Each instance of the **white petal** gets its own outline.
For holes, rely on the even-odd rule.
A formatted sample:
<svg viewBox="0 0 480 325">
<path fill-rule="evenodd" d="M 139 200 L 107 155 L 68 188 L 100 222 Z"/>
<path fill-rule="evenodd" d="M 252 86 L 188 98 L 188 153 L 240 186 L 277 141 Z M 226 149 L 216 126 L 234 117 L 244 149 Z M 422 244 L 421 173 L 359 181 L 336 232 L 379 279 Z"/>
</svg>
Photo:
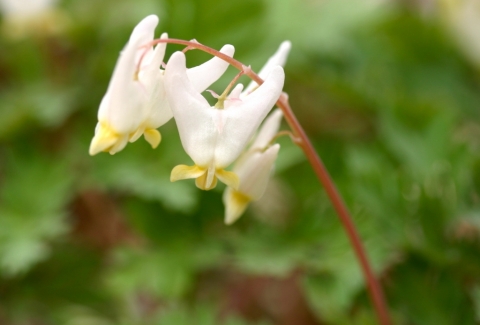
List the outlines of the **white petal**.
<svg viewBox="0 0 480 325">
<path fill-rule="evenodd" d="M 240 99 L 240 95 L 243 89 L 243 84 L 237 84 L 234 88 L 229 95 L 227 99 L 224 103 L 224 108 L 227 109 L 234 103 L 239 101 Z"/>
<path fill-rule="evenodd" d="M 270 57 L 266 64 L 262 68 L 258 74 L 260 78 L 264 79 L 268 77 L 268 75 L 275 66 L 279 65 L 283 67 L 285 65 L 289 52 L 291 48 L 291 41 L 285 41 L 281 43 L 278 49 L 272 57 Z M 258 84 L 252 81 L 247 87 L 243 93 L 244 96 L 251 92 L 254 88 L 258 86 Z"/>
<path fill-rule="evenodd" d="M 173 116 L 173 115 L 169 106 L 164 87 L 164 72 L 160 68 L 163 61 L 166 47 L 166 43 L 159 43 L 155 48 L 152 58 L 147 67 L 145 67 L 143 72 L 140 77 L 141 79 L 141 83 L 144 84 L 148 91 L 148 103 L 147 103 L 149 115 L 146 123 L 146 127 L 155 129 L 161 126 L 170 120 Z M 167 34 L 163 32 L 161 39 L 169 38 Z"/>
<path fill-rule="evenodd" d="M 170 58 L 165 71 L 165 88 L 168 100 L 176 122 L 178 127 L 182 144 L 185 150 L 198 166 L 203 167 L 208 167 L 212 162 L 214 150 L 218 135 L 216 126 L 214 122 L 214 114 L 216 110 L 210 107 L 209 103 L 198 92 L 194 87 L 187 76 L 185 62 L 185 55 L 181 52 L 176 52 Z"/>
<path fill-rule="evenodd" d="M 229 66 L 229 63 L 217 57 L 214 57 L 208 61 L 196 67 L 188 69 L 187 73 L 188 77 L 191 81 L 195 89 L 200 93 L 204 91 L 212 84 L 220 78 Z M 233 56 L 235 50 L 232 45 L 226 45 L 219 51 L 231 57 Z"/>
<path fill-rule="evenodd" d="M 112 155 L 124 149 L 126 146 L 128 142 L 128 136 L 124 135 L 126 136 L 121 137 L 113 146 L 109 151 L 110 154 Z"/>
<path fill-rule="evenodd" d="M 237 84 L 231 92 L 228 97 L 232 99 L 238 99 L 244 87 L 243 84 Z"/>
<path fill-rule="evenodd" d="M 224 110 L 226 116 L 223 128 L 223 132 L 219 137 L 216 144 L 215 159 L 216 165 L 220 168 L 224 168 L 231 164 L 240 154 L 257 129 L 260 124 L 279 98 L 282 91 L 284 80 L 284 74 L 282 66 L 275 66 L 262 85 L 255 91 L 237 104 L 233 103 L 227 110 Z"/>
<path fill-rule="evenodd" d="M 280 148 L 280 144 L 275 144 L 263 152 L 257 151 L 251 153 L 248 158 L 240 162 L 236 162 L 233 172 L 238 175 L 240 182 L 239 187 L 235 190 L 229 187 L 224 190 L 223 201 L 225 205 L 225 220 L 226 224 L 231 224 L 237 220 L 244 212 L 250 202 L 259 200 L 264 194 L 271 174 L 274 168 L 274 164 Z"/>
<path fill-rule="evenodd" d="M 262 149 L 268 146 L 270 142 L 275 136 L 278 132 L 281 122 L 283 115 L 282 111 L 280 109 L 276 109 L 272 114 L 266 118 L 258 133 L 256 138 L 251 146 L 250 145 L 249 151 L 252 150 Z"/>
<path fill-rule="evenodd" d="M 104 95 L 100 103 L 98 113 L 98 120 L 108 122 L 109 111 L 110 107 L 110 99 L 109 101 L 110 95 L 108 91 L 104 94 Z"/>
<path fill-rule="evenodd" d="M 159 18 L 155 15 L 149 15 L 143 19 L 137 24 L 132 33 L 130 37 L 130 41 L 135 42 L 138 40 L 143 40 L 144 42 L 148 42 L 154 38 L 154 31 L 159 22 Z"/>
<path fill-rule="evenodd" d="M 167 43 L 159 43 L 155 46 L 154 53 L 152 60 L 149 64 L 149 68 L 153 68 L 152 67 L 159 70 L 162 65 L 166 49 Z M 160 38 L 161 39 L 166 39 L 168 38 L 168 34 L 163 32 Z"/>
<path fill-rule="evenodd" d="M 250 202 L 250 198 L 235 190 L 229 187 L 227 187 L 224 192 L 223 196 L 223 200 L 225 207 L 225 224 L 230 225 L 236 221 L 244 212 L 248 206 Z"/>
<path fill-rule="evenodd" d="M 98 115 L 99 120 L 108 124 L 118 133 L 129 133 L 135 131 L 145 118 L 147 113 L 145 105 L 146 101 L 146 90 L 137 79 L 135 81 L 135 74 L 136 68 L 134 60 L 139 45 L 140 39 L 135 42 L 130 42 L 121 53 L 116 65 L 105 96 L 101 104 Z"/>
<path fill-rule="evenodd" d="M 250 157 L 240 165 L 236 165 L 233 171 L 237 174 L 240 180 L 240 184 L 238 191 L 249 197 L 254 201 L 259 200 L 263 195 L 267 186 L 274 163 L 277 158 L 280 147 L 280 144 L 275 144 L 263 152 L 256 152 L 249 156 Z"/>
<path fill-rule="evenodd" d="M 149 102 L 148 100 L 149 114 L 146 123 L 146 127 L 155 129 L 163 125 L 169 121 L 173 116 L 167 97 L 164 84 L 165 84 L 164 75 L 160 72 L 153 81 L 153 87 L 150 92 Z"/>
<path fill-rule="evenodd" d="M 131 34 L 129 43 L 138 42 L 139 46 L 145 45 L 152 41 L 154 37 L 154 33 L 155 29 L 158 24 L 159 20 L 156 15 L 149 15 L 139 22 L 134 29 Z M 137 63 L 143 54 L 142 67 L 146 66 L 152 59 L 153 53 L 152 46 L 145 52 L 146 48 L 140 48 L 137 53 L 135 57 L 135 62 Z"/>
</svg>

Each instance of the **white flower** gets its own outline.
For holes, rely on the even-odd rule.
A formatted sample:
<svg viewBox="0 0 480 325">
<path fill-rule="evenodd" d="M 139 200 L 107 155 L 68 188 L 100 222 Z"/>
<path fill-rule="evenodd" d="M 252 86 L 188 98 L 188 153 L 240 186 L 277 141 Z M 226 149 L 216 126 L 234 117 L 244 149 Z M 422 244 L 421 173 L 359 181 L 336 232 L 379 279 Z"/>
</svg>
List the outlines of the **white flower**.
<svg viewBox="0 0 480 325">
<path fill-rule="evenodd" d="M 277 109 L 265 121 L 255 140 L 250 147 L 237 161 L 232 171 L 238 175 L 240 182 L 238 189 L 227 187 L 222 198 L 225 206 L 225 224 L 231 224 L 237 220 L 244 212 L 250 202 L 259 200 L 264 194 L 280 148 L 279 144 L 270 145 L 278 130 L 283 116 L 281 110 Z"/>
<path fill-rule="evenodd" d="M 231 224 L 237 220 L 244 212 L 250 202 L 259 200 L 263 195 L 267 186 L 269 178 L 280 148 L 278 144 L 270 146 L 273 139 L 278 131 L 283 115 L 281 111 L 278 109 L 266 119 L 252 144 L 247 151 L 240 156 L 235 163 L 233 170 L 238 176 L 240 185 L 238 189 L 227 187 L 224 192 L 223 199 L 226 208 L 225 215 L 225 224 Z M 268 77 L 274 67 L 279 65 L 283 66 L 286 62 L 291 46 L 290 41 L 283 41 L 276 52 L 269 59 L 258 74 L 260 78 L 264 79 Z M 252 81 L 242 93 L 243 85 L 238 84 L 231 93 L 225 105 L 227 107 L 239 99 L 247 99 L 258 86 L 257 82 Z"/>
<path fill-rule="evenodd" d="M 157 128 L 169 121 L 173 116 L 167 100 L 164 85 L 164 71 L 160 69 L 165 53 L 166 43 L 159 43 L 155 48 L 151 47 L 147 51 L 141 63 L 140 70 L 137 72 L 139 61 L 146 50 L 144 46 L 149 44 L 154 38 L 154 31 L 158 23 L 158 16 L 150 15 L 142 20 L 134 29 L 128 43 L 119 57 L 106 93 L 100 105 L 98 116 L 98 123 L 89 150 L 90 154 L 94 155 L 101 151 L 107 151 L 113 154 L 123 149 L 129 141 L 134 142 L 143 134 L 147 142 L 151 144 L 153 148 L 157 147 L 161 140 L 161 136 Z M 195 89 L 201 92 L 220 77 L 228 67 L 228 63 L 218 58 L 214 58 L 209 61 L 197 67 L 190 69 L 187 73 Z M 229 56 L 233 56 L 234 48 L 230 45 L 226 45 L 220 51 Z M 165 32 L 160 38 L 167 38 L 168 36 Z"/>
<path fill-rule="evenodd" d="M 177 52 L 170 57 L 165 73 L 165 87 L 179 132 L 184 149 L 194 162 L 195 166 L 178 165 L 172 170 L 171 181 L 192 178 L 196 178 L 197 187 L 206 190 L 216 187 L 217 179 L 234 188 L 238 188 L 238 178 L 236 174 L 225 170 L 240 154 L 258 127 L 280 96 L 283 87 L 284 79 L 283 67 L 278 66 L 273 68 L 263 84 L 245 99 L 232 101 L 229 105 L 224 108 L 211 107 L 205 98 L 194 87 L 186 74 L 185 57 L 183 53 Z"/>
</svg>

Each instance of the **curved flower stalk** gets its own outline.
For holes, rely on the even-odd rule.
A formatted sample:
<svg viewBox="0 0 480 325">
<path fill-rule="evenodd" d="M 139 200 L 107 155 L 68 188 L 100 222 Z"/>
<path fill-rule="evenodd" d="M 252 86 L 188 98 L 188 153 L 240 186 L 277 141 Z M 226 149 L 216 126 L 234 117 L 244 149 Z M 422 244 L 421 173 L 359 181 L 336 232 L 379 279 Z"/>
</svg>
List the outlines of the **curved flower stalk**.
<svg viewBox="0 0 480 325">
<path fill-rule="evenodd" d="M 275 53 L 270 57 L 266 63 L 262 68 L 258 74 L 258 76 L 264 80 L 267 78 L 272 69 L 276 66 L 284 66 L 291 48 L 291 42 L 287 40 L 288 41 L 283 41 Z M 228 97 L 227 101 L 224 102 L 227 107 L 232 101 L 240 99 L 244 99 L 258 87 L 258 84 L 252 80 L 246 88 L 241 84 L 237 84 Z"/>
<path fill-rule="evenodd" d="M 183 179 L 195 178 L 197 187 L 204 190 L 209 190 L 215 187 L 218 179 L 236 190 L 240 184 L 236 174 L 225 170 L 241 153 L 262 121 L 278 99 L 282 91 L 284 80 L 283 68 L 279 66 L 274 67 L 266 80 L 258 89 L 243 100 L 232 101 L 228 106 L 218 105 L 212 108 L 207 101 L 195 88 L 187 76 L 185 62 L 185 55 L 178 51 L 171 56 L 165 71 L 165 87 L 184 149 L 194 162 L 195 166 L 179 165 L 172 170 L 171 181 L 175 181 Z M 223 104 L 223 99 L 218 101 Z"/>
<path fill-rule="evenodd" d="M 153 148 L 157 147 L 161 140 L 161 135 L 157 128 L 169 121 L 173 116 L 166 95 L 164 85 L 164 71 L 160 69 L 163 62 L 166 47 L 165 43 L 158 44 L 155 48 L 150 48 L 146 50 L 144 46 L 150 44 L 154 37 L 154 31 L 158 23 L 158 16 L 150 15 L 142 20 L 134 29 L 128 42 L 118 60 L 106 93 L 103 98 L 98 112 L 98 123 L 90 147 L 89 154 L 94 155 L 104 150 L 112 155 L 123 149 L 129 142 L 133 142 L 143 135 Z M 216 57 L 199 66 L 191 69 L 187 73 L 196 91 L 202 92 L 222 75 L 228 67 L 228 63 Z M 231 57 L 234 52 L 234 47 L 226 44 L 220 51 Z M 160 39 L 165 39 L 169 37 L 165 32 Z"/>
<path fill-rule="evenodd" d="M 11 38 L 22 38 L 34 34 L 53 34 L 61 31 L 67 24 L 67 18 L 60 10 L 54 9 L 58 0 L 0 0 L 0 11 L 4 19 L 2 28 L 4 33 Z"/>
<path fill-rule="evenodd" d="M 233 172 L 225 172 L 222 164 L 233 161 L 248 140 L 247 134 L 253 133 L 248 122 L 253 121 L 255 130 L 261 120 L 258 116 L 268 114 L 251 108 L 262 108 L 266 98 L 258 95 L 270 96 L 273 91 L 278 99 L 277 104 L 282 110 L 286 121 L 291 128 L 295 142 L 304 152 L 318 179 L 323 186 L 349 238 L 364 275 L 369 293 L 381 325 L 392 325 L 381 286 L 376 278 L 354 223 L 344 202 L 322 161 L 288 103 L 288 96 L 279 96 L 283 85 L 284 73 L 281 67 L 274 67 L 265 81 L 239 61 L 225 54 L 197 42 L 174 39 L 159 39 L 148 44 L 173 43 L 201 50 L 224 60 L 262 86 L 242 100 L 231 95 L 241 93 L 243 86 L 239 84 L 227 99 L 225 91 L 214 108 L 210 107 L 188 78 L 185 65 L 185 57 L 181 52 L 173 55 L 165 72 L 166 90 L 178 126 L 183 147 L 194 161 L 196 165 L 191 167 L 183 165 L 175 167 L 171 176 L 172 181 L 189 178 L 196 178 L 197 186 L 204 189 L 214 188 L 217 177 L 234 189 L 239 190 L 239 177 Z M 263 105 L 254 105 L 252 98 L 257 98 Z M 245 119 L 236 108 L 244 107 Z"/>
<path fill-rule="evenodd" d="M 224 192 L 223 199 L 225 207 L 225 224 L 232 224 L 244 213 L 250 202 L 259 200 L 263 195 L 266 189 L 271 174 L 274 168 L 274 164 L 277 158 L 280 147 L 280 145 L 271 143 L 278 131 L 283 115 L 281 110 L 277 109 L 265 120 L 255 140 L 246 152 L 240 156 L 233 168 L 233 172 L 237 174 L 240 182 L 238 189 L 227 187 Z"/>
</svg>

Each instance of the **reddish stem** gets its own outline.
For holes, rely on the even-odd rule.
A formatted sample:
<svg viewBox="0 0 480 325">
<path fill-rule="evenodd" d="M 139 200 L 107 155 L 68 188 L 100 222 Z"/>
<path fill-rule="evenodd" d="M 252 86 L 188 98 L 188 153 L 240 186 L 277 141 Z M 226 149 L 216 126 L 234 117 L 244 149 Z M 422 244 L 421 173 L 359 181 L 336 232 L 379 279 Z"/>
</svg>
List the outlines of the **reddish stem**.
<svg viewBox="0 0 480 325">
<path fill-rule="evenodd" d="M 295 142 L 301 147 L 305 154 L 318 178 L 323 186 L 337 213 L 350 241 L 360 265 L 367 284 L 368 290 L 378 318 L 381 325 L 392 325 L 385 298 L 380 284 L 376 278 L 368 260 L 368 258 L 359 235 L 347 208 L 341 196 L 322 161 L 313 146 L 301 125 L 294 114 L 290 106 L 286 95 L 282 94 L 276 104 L 282 109 L 285 118 L 295 135 L 300 141 Z M 149 47 L 159 43 L 171 43 L 184 45 L 190 48 L 195 48 L 216 56 L 224 60 L 236 68 L 243 72 L 259 85 L 264 82 L 257 74 L 237 60 L 209 47 L 199 43 L 176 39 L 159 39 L 153 41 L 146 46 Z"/>
<path fill-rule="evenodd" d="M 297 136 L 303 140 L 298 144 L 303 150 L 306 156 L 320 181 L 324 187 L 339 217 L 352 245 L 368 285 L 369 293 L 376 311 L 378 317 L 381 325 L 390 325 L 391 323 L 384 295 L 380 284 L 376 278 L 368 260 L 368 258 L 357 230 L 346 206 L 340 194 L 330 176 L 320 157 L 319 157 L 305 132 L 299 123 L 290 107 L 286 96 L 282 96 L 277 105 L 281 108 L 288 123 Z"/>
</svg>

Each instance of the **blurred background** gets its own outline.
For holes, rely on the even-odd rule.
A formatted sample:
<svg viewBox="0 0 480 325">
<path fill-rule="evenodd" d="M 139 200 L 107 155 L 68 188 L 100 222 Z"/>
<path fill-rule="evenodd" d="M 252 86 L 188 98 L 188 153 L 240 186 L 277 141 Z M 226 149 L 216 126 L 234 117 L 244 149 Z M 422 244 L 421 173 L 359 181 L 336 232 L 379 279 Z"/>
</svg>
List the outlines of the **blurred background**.
<svg viewBox="0 0 480 325">
<path fill-rule="evenodd" d="M 286 68 L 286 91 L 293 107 L 347 202 L 385 292 L 395 324 L 422 325 L 480 324 L 480 0 L 265 0 L 221 1 L 207 0 L 69 0 L 49 1 L 2 0 L 0 51 L 0 325 L 111 325 L 115 324 L 166 325 L 254 324 L 267 325 L 377 324 L 356 259 L 332 207 L 300 150 L 286 139 L 279 140 L 282 147 L 275 172 L 263 199 L 251 205 L 246 214 L 232 226 L 223 225 L 222 185 L 209 192 L 199 191 L 190 180 L 170 184 L 169 173 L 176 164 L 191 163 L 181 146 L 173 119 L 160 129 L 164 139 L 156 151 L 141 139 L 114 156 L 104 153 L 90 158 L 87 150 L 94 131 L 98 106 L 107 86 L 117 58 L 132 29 L 145 15 L 156 14 L 161 18 L 156 35 L 167 31 L 171 37 L 197 40 L 218 49 L 227 42 L 236 46 L 236 58 L 258 70 L 283 40 L 290 39 L 293 46 Z M 209 56 L 192 50 L 187 53 L 190 67 L 208 60 Z M 236 72 L 232 67 L 212 89 L 220 93 Z M 182 47 L 168 45 L 168 54 Z"/>
</svg>

